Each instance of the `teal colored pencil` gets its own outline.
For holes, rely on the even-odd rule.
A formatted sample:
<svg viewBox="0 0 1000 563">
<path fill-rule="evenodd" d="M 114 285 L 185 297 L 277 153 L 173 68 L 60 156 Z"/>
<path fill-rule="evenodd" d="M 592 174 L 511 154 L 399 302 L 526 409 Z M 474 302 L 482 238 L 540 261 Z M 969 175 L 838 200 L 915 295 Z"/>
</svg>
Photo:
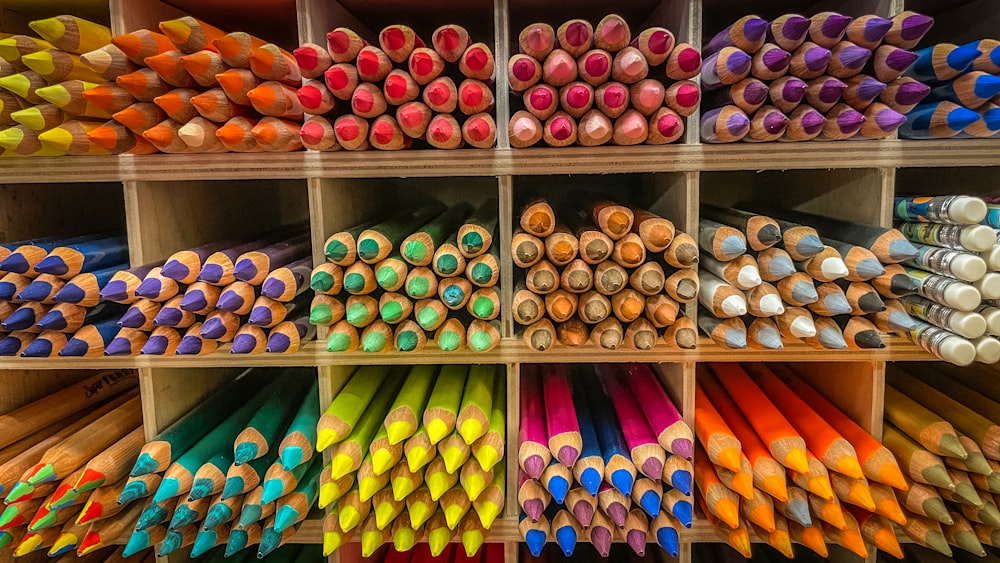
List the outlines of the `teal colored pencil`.
<svg viewBox="0 0 1000 563">
<path fill-rule="evenodd" d="M 245 464 L 238 466 L 234 464 L 229 468 L 225 485 L 221 497 L 225 499 L 241 494 L 247 493 L 261 484 L 267 471 L 277 458 L 277 449 L 272 449 L 269 453 L 262 457 Z"/>
<path fill-rule="evenodd" d="M 320 415 L 317 381 L 313 377 L 313 382 L 298 411 L 288 427 L 288 431 L 278 448 L 279 455 L 282 465 L 286 471 L 290 471 L 312 459 L 317 439 L 317 426 Z"/>
<path fill-rule="evenodd" d="M 303 477 L 298 483 L 293 491 L 277 500 L 274 525 L 276 532 L 282 532 L 305 519 L 318 497 L 319 487 L 319 475 L 325 465 L 317 458 L 310 466 Z"/>
<path fill-rule="evenodd" d="M 293 490 L 303 478 L 312 464 L 302 464 L 289 471 L 285 470 L 279 463 L 275 463 L 270 467 L 265 475 L 262 485 L 263 491 L 262 502 L 266 503 L 275 501 L 289 493 Z"/>
<path fill-rule="evenodd" d="M 285 378 L 286 384 L 279 387 L 253 416 L 247 424 L 245 429 L 234 439 L 234 462 L 238 465 L 254 460 L 266 454 L 285 434 L 296 413 L 292 406 L 303 401 L 310 378 L 304 375 Z"/>
<path fill-rule="evenodd" d="M 219 494 L 224 486 L 228 469 L 233 464 L 233 451 L 228 448 L 223 448 L 200 466 L 194 476 L 188 499 L 197 500 Z"/>
</svg>

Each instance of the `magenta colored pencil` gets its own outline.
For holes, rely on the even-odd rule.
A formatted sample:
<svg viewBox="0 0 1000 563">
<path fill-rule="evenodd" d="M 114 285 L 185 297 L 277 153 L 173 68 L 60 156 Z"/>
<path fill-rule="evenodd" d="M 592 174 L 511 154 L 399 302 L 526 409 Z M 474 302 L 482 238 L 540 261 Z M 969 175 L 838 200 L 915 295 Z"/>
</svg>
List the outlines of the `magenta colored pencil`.
<svg viewBox="0 0 1000 563">
<path fill-rule="evenodd" d="M 846 31 L 846 39 L 855 44 L 870 50 L 876 49 L 889 31 L 893 24 L 892 20 L 869 14 L 860 17 L 851 22 Z"/>
<path fill-rule="evenodd" d="M 908 113 L 928 96 L 931 90 L 930 86 L 924 84 L 912 78 L 906 77 L 902 77 L 887 85 L 883 92 L 880 93 L 880 100 L 894 110 L 900 113 Z"/>
<path fill-rule="evenodd" d="M 886 43 L 892 45 L 906 49 L 910 49 L 916 46 L 924 36 L 933 26 L 935 22 L 934 18 L 911 11 L 904 11 L 892 18 L 891 27 L 884 39 Z"/>
<path fill-rule="evenodd" d="M 793 75 L 803 79 L 810 79 L 819 77 L 825 73 L 832 55 L 831 51 L 813 42 L 806 42 L 793 52 L 789 72 Z"/>
<path fill-rule="evenodd" d="M 566 367 L 562 365 L 554 365 L 549 367 L 543 378 L 542 391 L 546 413 L 546 425 L 549 449 L 553 456 L 570 469 L 579 457 L 582 446 L 582 438 L 573 400 L 571 388 Z"/>
<path fill-rule="evenodd" d="M 763 80 L 774 80 L 786 74 L 788 71 L 792 54 L 773 43 L 766 43 L 753 57 L 751 69 L 751 74 L 756 78 Z"/>
<path fill-rule="evenodd" d="M 548 435 L 546 429 L 546 420 L 545 407 L 543 402 L 542 387 L 537 367 L 525 365 L 522 369 L 521 378 L 522 391 L 520 401 L 519 440 L 518 460 L 521 468 L 531 479 L 539 479 L 542 473 L 551 461 L 551 455 L 548 449 Z"/>
<path fill-rule="evenodd" d="M 666 457 L 663 447 L 658 442 L 631 390 L 622 384 L 617 375 L 621 366 L 604 364 L 596 367 L 602 384 L 613 406 L 622 429 L 623 436 L 630 451 L 633 463 L 640 472 L 650 478 L 658 480 L 662 478 L 662 470 Z"/>
<path fill-rule="evenodd" d="M 666 61 L 674 47 L 675 43 L 675 36 L 668 30 L 661 27 L 652 27 L 643 31 L 632 41 L 631 46 L 639 49 L 646 58 L 650 66 L 658 66 L 662 64 Z"/>
<path fill-rule="evenodd" d="M 849 138 L 855 135 L 861 128 L 865 120 L 864 115 L 846 104 L 840 103 L 833 107 L 825 116 L 827 121 L 821 134 L 823 138 L 833 140 L 840 140 Z"/>
<path fill-rule="evenodd" d="M 750 130 L 750 119 L 744 112 L 737 107 L 732 105 L 711 110 L 701 115 L 700 132 L 703 143 L 726 143 L 740 141 Z"/>
<path fill-rule="evenodd" d="M 835 12 L 820 12 L 810 18 L 811 23 L 809 31 L 810 39 L 815 43 L 823 47 L 831 48 L 839 42 L 844 35 L 848 26 L 852 23 L 852 18 Z"/>
<path fill-rule="evenodd" d="M 769 94 L 772 104 L 782 112 L 789 113 L 795 109 L 802 101 L 809 86 L 802 80 L 796 77 L 791 76 L 787 76 L 774 81 L 769 86 Z"/>
<path fill-rule="evenodd" d="M 724 47 L 720 51 L 705 58 L 702 67 L 701 81 L 704 90 L 716 90 L 738 82 L 749 75 L 752 61 L 751 57 L 746 53 L 734 47 Z"/>
<path fill-rule="evenodd" d="M 752 54 L 758 51 L 764 43 L 769 22 L 755 15 L 749 15 L 741 18 L 715 35 L 702 50 L 702 56 L 707 57 L 718 52 L 725 47 L 735 47 L 747 53 Z"/>
<path fill-rule="evenodd" d="M 542 81 L 556 87 L 560 87 L 577 79 L 578 74 L 576 61 L 574 57 L 564 50 L 560 49 L 554 49 L 546 58 L 542 66 Z"/>
<path fill-rule="evenodd" d="M 611 74 L 612 58 L 609 52 L 599 49 L 594 49 L 581 56 L 577 61 L 578 73 L 580 78 L 595 87 L 607 82 Z"/>
<path fill-rule="evenodd" d="M 788 140 L 797 141 L 803 141 L 810 140 L 818 136 L 826 123 L 826 119 L 823 114 L 817 111 L 811 106 L 803 104 L 798 107 L 792 112 L 788 126 L 786 130 L 784 138 Z"/>
<path fill-rule="evenodd" d="M 847 87 L 845 83 L 836 78 L 827 76 L 811 80 L 806 95 L 806 102 L 822 113 L 829 111 L 841 98 Z"/>
<path fill-rule="evenodd" d="M 537 522 L 543 514 L 547 504 L 544 498 L 529 498 L 519 499 L 526 516 L 533 522 Z M 533 480 L 524 470 L 518 470 L 518 491 L 528 480 Z"/>
<path fill-rule="evenodd" d="M 831 49 L 831 58 L 827 70 L 828 74 L 837 78 L 848 78 L 860 73 L 871 56 L 873 52 L 866 48 L 859 46 L 848 41 L 841 41 Z"/>
<path fill-rule="evenodd" d="M 881 81 L 887 83 L 899 78 L 917 60 L 918 55 L 913 52 L 889 45 L 882 45 L 876 50 L 872 60 L 872 64 L 876 78 Z"/>
<path fill-rule="evenodd" d="M 847 87 L 843 96 L 846 103 L 856 110 L 862 111 L 883 93 L 886 88 L 885 84 L 868 75 L 860 74 L 845 80 Z"/>
<path fill-rule="evenodd" d="M 613 119 L 618 117 L 624 113 L 628 108 L 630 103 L 630 95 L 629 88 L 621 83 L 613 82 L 609 82 L 599 86 L 595 93 L 595 103 L 608 117 Z"/>
<path fill-rule="evenodd" d="M 750 131 L 745 140 L 749 142 L 765 142 L 779 140 L 784 133 L 790 120 L 785 114 L 773 106 L 764 106 L 755 113 L 752 118 Z"/>
<path fill-rule="evenodd" d="M 646 364 L 629 364 L 625 367 L 629 383 L 646 419 L 662 447 L 672 453 L 693 460 L 693 450 L 691 429 L 683 420 L 682 416 L 663 388 L 650 367 Z"/>
<path fill-rule="evenodd" d="M 786 51 L 793 51 L 799 47 L 806 39 L 811 23 L 809 19 L 797 14 L 787 14 L 779 17 L 771 22 L 768 32 L 768 38 Z"/>
<path fill-rule="evenodd" d="M 536 117 L 541 120 L 546 120 L 559 108 L 559 95 L 557 90 L 553 87 L 547 84 L 537 84 L 524 92 L 522 99 L 527 110 Z"/>
<path fill-rule="evenodd" d="M 515 54 L 511 58 L 508 64 L 508 72 L 511 89 L 517 92 L 525 90 L 537 83 L 542 78 L 542 71 L 541 64 L 535 59 L 529 56 L 520 54 Z"/>
</svg>

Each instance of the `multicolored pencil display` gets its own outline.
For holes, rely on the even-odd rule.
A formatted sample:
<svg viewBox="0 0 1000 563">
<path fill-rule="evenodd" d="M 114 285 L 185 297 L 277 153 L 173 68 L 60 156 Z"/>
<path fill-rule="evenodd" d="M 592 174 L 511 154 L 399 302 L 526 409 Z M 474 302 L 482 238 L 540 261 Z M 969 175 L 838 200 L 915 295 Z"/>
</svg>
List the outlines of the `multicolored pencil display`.
<svg viewBox="0 0 1000 563">
<path fill-rule="evenodd" d="M 608 557 L 615 537 L 624 540 L 637 555 L 644 556 L 647 542 L 655 542 L 673 557 L 678 556 L 680 529 L 692 526 L 693 514 L 691 496 L 694 435 L 667 394 L 652 367 L 644 364 L 578 365 L 571 371 L 568 365 L 521 365 L 521 389 L 518 500 L 522 512 L 519 528 L 532 556 L 539 556 L 547 541 L 553 537 L 565 557 L 573 556 L 578 543 L 589 542 L 604 557 Z"/>
<path fill-rule="evenodd" d="M 360 32 L 341 26 L 326 34 L 326 45 L 304 44 L 293 52 L 302 70 L 303 82 L 296 94 L 303 110 L 309 116 L 300 133 L 302 144 L 308 149 L 321 151 L 348 150 L 400 150 L 416 146 L 425 148 L 456 149 L 464 146 L 483 149 L 493 147 L 496 139 L 493 80 L 495 63 L 490 41 L 475 43 L 467 29 L 452 23 L 435 29 L 426 43 L 414 29 L 404 24 L 391 24 L 381 30 L 376 38 L 363 38 Z M 333 109 L 345 103 L 348 110 Z"/>
<path fill-rule="evenodd" d="M 525 344 L 534 350 L 545 351 L 556 345 L 580 346 L 590 343 L 609 350 L 620 348 L 650 350 L 663 340 L 670 347 L 691 349 L 697 346 L 697 333 L 693 320 L 684 315 L 682 305 L 697 299 L 699 283 L 695 268 L 699 260 L 698 244 L 692 237 L 678 230 L 670 220 L 645 209 L 620 204 L 600 194 L 574 191 L 561 198 L 534 197 L 522 201 L 510 250 L 515 266 L 524 271 L 516 280 L 513 302 L 513 315 Z"/>
<path fill-rule="evenodd" d="M 751 364 L 702 364 L 698 365 L 695 420 L 698 445 L 693 466 L 698 503 L 719 537 L 746 558 L 752 557 L 750 531 L 787 558 L 794 558 L 793 540 L 824 558 L 828 557 L 827 543 L 837 544 L 863 558 L 876 548 L 902 558 L 892 523 L 907 524 L 901 503 L 913 490 L 902 459 L 898 464 L 888 441 L 884 446 L 786 365 L 757 363 Z"/>
<path fill-rule="evenodd" d="M 332 234 L 325 243 L 324 252 L 328 262 L 319 265 L 312 271 L 311 286 L 317 293 L 311 305 L 310 323 L 328 328 L 326 349 L 331 352 L 353 352 L 418 351 L 431 344 L 443 351 L 470 349 L 480 353 L 488 351 L 500 344 L 500 269 L 497 199 L 490 198 L 476 207 L 464 202 L 449 207 L 434 199 L 403 211 Z"/>
<path fill-rule="evenodd" d="M 124 309 L 112 303 L 102 303 L 99 293 L 109 280 L 127 269 L 129 257 L 126 237 L 100 233 L 67 238 L 57 237 L 39 238 L 0 245 L 0 335 L 0 356 L 43 357 L 87 357 L 102 356 L 115 332 L 115 322 Z"/>
<path fill-rule="evenodd" d="M 676 41 L 672 31 L 661 27 L 651 27 L 633 35 L 628 23 L 621 15 L 609 14 L 595 24 L 579 18 L 566 21 L 556 29 L 545 23 L 531 23 L 520 32 L 518 40 L 520 52 L 511 56 L 507 71 L 516 102 L 509 126 L 510 145 L 516 148 L 526 148 L 542 142 L 550 147 L 648 144 L 661 145 L 679 140 L 685 132 L 684 119 L 697 109 L 701 95 L 694 78 L 702 71 L 702 61 L 697 49 L 686 43 Z"/>
<path fill-rule="evenodd" d="M 994 138 L 1000 135 L 1000 107 L 996 103 L 1000 88 L 1000 43 L 993 39 L 983 39 L 962 45 L 940 44 L 929 46 L 916 51 L 917 59 L 905 76 L 930 93 L 923 102 L 911 108 L 907 115 L 908 121 L 900 130 L 900 137 L 907 139 L 974 138 Z"/>
<path fill-rule="evenodd" d="M 360 541 L 363 557 L 370 557 L 385 543 L 392 543 L 393 549 L 408 556 L 422 538 L 427 540 L 415 553 L 428 549 L 432 557 L 442 556 L 453 539 L 459 538 L 465 557 L 476 557 L 504 508 L 506 485 L 505 443 L 507 382 L 502 368 L 490 365 L 412 366 L 365 366 L 356 370 L 318 420 L 317 452 L 330 450 L 330 464 L 323 466 L 319 494 L 319 508 L 333 507 L 324 520 L 324 555 L 331 554 L 352 539 Z"/>
<path fill-rule="evenodd" d="M 705 94 L 700 125 L 702 142 L 707 143 L 827 140 L 841 140 L 854 138 L 883 139 L 893 135 L 907 120 L 905 114 L 928 95 L 931 89 L 903 74 L 919 57 L 908 49 L 914 47 L 933 25 L 934 19 L 908 10 L 890 19 L 869 15 L 853 18 L 834 12 L 822 12 L 809 17 L 789 13 L 769 22 L 753 14 L 741 18 L 712 37 L 703 48 L 704 66 L 701 83 Z"/>
</svg>

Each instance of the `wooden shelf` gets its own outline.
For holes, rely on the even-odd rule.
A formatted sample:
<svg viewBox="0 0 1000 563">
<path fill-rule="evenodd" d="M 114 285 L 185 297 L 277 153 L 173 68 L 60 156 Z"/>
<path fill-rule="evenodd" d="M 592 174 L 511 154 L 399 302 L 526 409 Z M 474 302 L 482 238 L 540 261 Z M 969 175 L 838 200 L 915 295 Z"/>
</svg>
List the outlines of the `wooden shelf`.
<svg viewBox="0 0 1000 563">
<path fill-rule="evenodd" d="M 610 170 L 634 173 L 651 172 L 867 168 L 882 167 L 947 167 L 1000 165 L 1000 140 L 956 140 L 922 141 L 889 140 L 840 142 L 772 143 L 764 147 L 746 142 L 727 145 L 677 145 L 628 147 L 499 149 L 446 151 L 439 150 L 339 152 L 331 153 L 303 152 L 245 155 L 233 154 L 211 154 L 36 158 L 0 158 L 0 173 L 6 183 L 29 183 L 241 179 L 380 178 L 578 174 L 606 174 Z"/>
<path fill-rule="evenodd" d="M 0 358 L 0 370 L 53 369 L 201 368 L 254 367 L 299 367 L 348 366 L 370 364 L 395 365 L 458 363 L 473 364 L 638 362 L 661 363 L 702 362 L 814 362 L 935 361 L 934 357 L 905 338 L 891 336 L 885 338 L 886 348 L 879 350 L 858 350 L 838 351 L 818 350 L 802 343 L 791 344 L 781 351 L 757 350 L 733 350 L 722 347 L 703 337 L 697 350 L 678 350 L 662 345 L 650 351 L 626 350 L 610 351 L 591 345 L 575 348 L 559 346 L 545 352 L 530 350 L 518 339 L 505 339 L 496 349 L 483 353 L 469 351 L 442 352 L 432 346 L 415 353 L 332 353 L 324 351 L 324 344 L 317 341 L 309 342 L 300 352 L 293 354 L 230 355 L 226 344 L 216 352 L 202 356 L 154 356 L 75 358 Z"/>
</svg>

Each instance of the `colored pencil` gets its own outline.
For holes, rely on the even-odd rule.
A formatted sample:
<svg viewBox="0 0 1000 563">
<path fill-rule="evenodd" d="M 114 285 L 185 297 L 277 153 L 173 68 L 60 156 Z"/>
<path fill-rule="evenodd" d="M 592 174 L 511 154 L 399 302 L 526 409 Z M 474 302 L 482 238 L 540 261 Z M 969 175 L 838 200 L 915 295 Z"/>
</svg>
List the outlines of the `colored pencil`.
<svg viewBox="0 0 1000 563">
<path fill-rule="evenodd" d="M 111 38 L 111 30 L 103 25 L 70 15 L 64 15 L 30 22 L 29 27 L 58 49 L 72 53 L 81 54 L 108 44 Z"/>
<path fill-rule="evenodd" d="M 778 17 L 771 22 L 768 32 L 770 37 L 784 49 L 790 51 L 795 49 L 806 39 L 811 23 L 808 18 L 795 14 L 787 14 Z"/>
</svg>

